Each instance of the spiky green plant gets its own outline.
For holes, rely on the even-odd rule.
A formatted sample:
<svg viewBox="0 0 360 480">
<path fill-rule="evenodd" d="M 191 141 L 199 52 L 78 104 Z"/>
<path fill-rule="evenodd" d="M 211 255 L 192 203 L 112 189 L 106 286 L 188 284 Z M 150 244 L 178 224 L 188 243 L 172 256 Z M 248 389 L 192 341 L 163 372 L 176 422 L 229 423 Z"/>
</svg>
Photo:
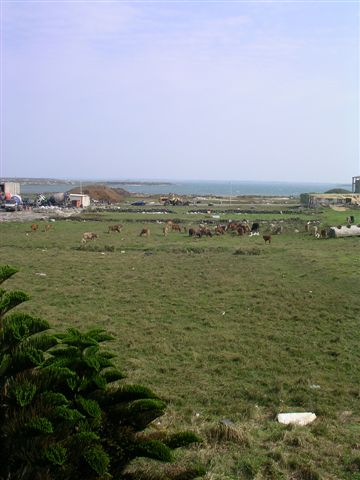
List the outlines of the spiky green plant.
<svg viewBox="0 0 360 480">
<path fill-rule="evenodd" d="M 48 480 L 93 479 L 130 478 L 124 471 L 132 460 L 138 457 L 145 457 L 163 462 L 170 462 L 173 458 L 173 449 L 199 441 L 198 436 L 187 432 L 161 436 L 153 434 L 147 430 L 151 422 L 164 413 L 166 404 L 148 388 L 138 385 L 123 385 L 118 382 L 125 377 L 112 363 L 113 355 L 100 344 L 112 338 L 101 330 L 90 330 L 84 334 L 73 328 L 62 334 L 49 334 L 49 323 L 30 315 L 17 312 L 7 313 L 28 299 L 26 293 L 15 291 L 8 292 L 0 289 L 0 450 L 1 480 Z M 0 284 L 16 273 L 16 269 L 6 266 L 0 268 Z M 193 478 L 201 472 L 198 468 L 189 468 L 188 478 Z"/>
</svg>

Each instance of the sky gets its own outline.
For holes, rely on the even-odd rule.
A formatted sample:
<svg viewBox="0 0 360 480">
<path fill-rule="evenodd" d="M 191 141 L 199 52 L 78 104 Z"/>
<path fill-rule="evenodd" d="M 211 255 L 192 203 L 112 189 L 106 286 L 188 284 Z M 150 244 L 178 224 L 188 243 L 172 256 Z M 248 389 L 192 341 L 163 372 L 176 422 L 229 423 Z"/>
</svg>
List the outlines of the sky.
<svg viewBox="0 0 360 480">
<path fill-rule="evenodd" d="M 42 177 L 47 178 L 221 180 L 351 182 L 351 177 L 360 174 L 359 143 L 359 1 L 227 1 L 185 0 L 151 1 L 1 0 L 1 177 Z"/>
</svg>

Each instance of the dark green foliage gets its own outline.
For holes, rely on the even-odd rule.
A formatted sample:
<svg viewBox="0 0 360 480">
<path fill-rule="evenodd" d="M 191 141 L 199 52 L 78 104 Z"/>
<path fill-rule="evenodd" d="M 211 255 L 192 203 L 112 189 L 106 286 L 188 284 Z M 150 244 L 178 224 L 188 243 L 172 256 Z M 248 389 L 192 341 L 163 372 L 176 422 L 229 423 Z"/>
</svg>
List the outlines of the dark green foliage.
<svg viewBox="0 0 360 480">
<path fill-rule="evenodd" d="M 114 382 L 120 380 L 124 378 L 124 373 L 123 375 L 120 371 L 115 368 L 111 368 L 107 370 L 106 369 L 103 373 L 102 371 L 102 375 L 108 384 L 109 383 Z"/>
<path fill-rule="evenodd" d="M 7 265 L 2 265 L 4 266 L 0 266 L 0 284 L 1 284 L 8 279 L 13 275 L 19 271 L 15 268 L 11 266 Z"/>
<path fill-rule="evenodd" d="M 180 432 L 169 436 L 164 442 L 168 447 L 173 448 L 185 447 L 192 443 L 201 443 L 201 439 L 196 435 L 192 432 Z"/>
<path fill-rule="evenodd" d="M 8 311 L 20 304 L 29 299 L 28 295 L 23 292 L 19 291 L 15 291 L 7 292 L 3 290 L 0 290 L 0 318 L 4 316 Z"/>
<path fill-rule="evenodd" d="M 335 189 L 331 189 L 324 192 L 326 194 L 342 194 L 353 193 L 350 190 L 341 188 L 333 188 Z"/>
<path fill-rule="evenodd" d="M 113 338 L 98 328 L 84 333 L 72 328 L 63 334 L 51 335 L 46 332 L 50 327 L 47 322 L 23 313 L 14 313 L 4 316 L 8 311 L 29 298 L 21 292 L 6 292 L 2 289 L 0 300 L 0 409 L 0 480 L 31 480 L 35 479 L 68 480 L 77 478 L 96 479 L 126 478 L 124 471 L 131 461 L 139 456 L 169 463 L 173 458 L 172 449 L 201 441 L 195 435 L 187 433 L 157 435 L 156 438 L 146 431 L 152 421 L 164 413 L 166 406 L 150 389 L 136 385 L 119 385 L 115 382 L 125 377 L 112 363 L 113 354 L 102 348 L 101 343 Z M 14 274 L 16 270 L 4 266 L 0 271 L 0 282 Z M 190 469 L 184 478 L 194 478 L 195 474 Z"/>
<path fill-rule="evenodd" d="M 308 206 L 310 197 L 309 193 L 301 193 L 300 196 L 300 201 L 301 205 L 306 206 Z"/>
<path fill-rule="evenodd" d="M 94 471 L 100 475 L 107 473 L 110 460 L 109 456 L 106 453 L 99 445 L 94 445 L 84 449 L 83 456 L 86 461 Z"/>
<path fill-rule="evenodd" d="M 59 445 L 51 445 L 45 450 L 44 454 L 44 458 L 54 465 L 63 465 L 67 459 L 67 450 Z"/>
<path fill-rule="evenodd" d="M 77 402 L 78 404 L 84 412 L 86 414 L 90 417 L 96 418 L 100 418 L 101 416 L 101 410 L 99 405 L 96 401 L 88 399 L 86 399 L 80 396 L 77 397 Z"/>
<path fill-rule="evenodd" d="M 148 440 L 140 442 L 136 445 L 136 456 L 139 456 L 151 458 L 162 461 L 166 462 L 170 462 L 172 460 L 171 449 L 164 444 L 160 441 L 156 440 Z"/>
<path fill-rule="evenodd" d="M 8 388 L 7 397 L 16 401 L 19 406 L 23 407 L 27 405 L 30 404 L 35 395 L 37 388 L 34 384 L 26 380 L 19 382 L 17 378 L 8 383 Z"/>
<path fill-rule="evenodd" d="M 46 418 L 42 417 L 34 417 L 27 423 L 26 423 L 25 427 L 30 430 L 34 430 L 40 433 L 52 433 L 53 431 L 53 426 L 51 422 Z"/>
</svg>

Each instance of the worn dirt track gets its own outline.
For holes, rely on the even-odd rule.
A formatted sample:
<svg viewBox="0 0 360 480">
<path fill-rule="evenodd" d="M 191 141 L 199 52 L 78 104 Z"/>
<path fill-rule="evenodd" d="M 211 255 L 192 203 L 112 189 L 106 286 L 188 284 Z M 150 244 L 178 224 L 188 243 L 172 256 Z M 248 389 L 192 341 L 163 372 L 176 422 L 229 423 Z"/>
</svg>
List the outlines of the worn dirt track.
<svg viewBox="0 0 360 480">
<path fill-rule="evenodd" d="M 39 209 L 18 211 L 16 212 L 6 212 L 0 209 L 0 223 L 7 222 L 29 222 L 43 220 L 49 220 L 50 218 L 57 219 L 64 218 L 68 218 L 72 216 L 77 215 L 81 213 L 81 209 L 71 209 L 49 208 Z"/>
</svg>

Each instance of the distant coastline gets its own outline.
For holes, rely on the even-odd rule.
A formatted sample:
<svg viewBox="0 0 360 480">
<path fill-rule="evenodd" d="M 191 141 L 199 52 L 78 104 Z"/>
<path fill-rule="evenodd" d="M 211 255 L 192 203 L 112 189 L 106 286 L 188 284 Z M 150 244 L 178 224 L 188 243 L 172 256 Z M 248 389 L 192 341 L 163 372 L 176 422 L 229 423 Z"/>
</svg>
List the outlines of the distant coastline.
<svg viewBox="0 0 360 480">
<path fill-rule="evenodd" d="M 173 185 L 173 182 L 157 181 L 127 181 L 123 180 L 119 181 L 95 180 L 89 180 L 85 179 L 77 180 L 63 179 L 41 178 L 27 178 L 9 177 L 1 179 L 1 181 L 13 182 L 17 182 L 23 185 L 79 185 L 79 183 L 96 184 L 105 184 L 109 186 L 114 185 L 122 185 L 139 186 L 143 185 L 156 186 L 166 186 Z"/>
<path fill-rule="evenodd" d="M 158 181 L 105 181 L 103 182 L 94 182 L 97 183 L 104 183 L 109 186 L 114 185 L 120 185 L 139 186 L 143 185 L 156 186 L 169 186 L 174 184 L 172 182 Z"/>
<path fill-rule="evenodd" d="M 15 181 L 21 183 L 21 193 L 25 195 L 30 194 L 64 192 L 76 187 L 88 185 L 104 185 L 113 188 L 126 188 L 131 194 L 138 195 L 166 195 L 170 194 L 181 195 L 207 195 L 232 197 L 241 196 L 298 196 L 302 193 L 323 193 L 330 189 L 346 187 L 351 191 L 351 185 L 344 185 L 344 182 L 334 183 L 292 182 L 221 181 L 166 181 L 122 180 L 118 181 L 112 180 L 108 181 L 104 180 L 69 180 L 29 178 L 7 178 L 6 181 Z"/>
</svg>

